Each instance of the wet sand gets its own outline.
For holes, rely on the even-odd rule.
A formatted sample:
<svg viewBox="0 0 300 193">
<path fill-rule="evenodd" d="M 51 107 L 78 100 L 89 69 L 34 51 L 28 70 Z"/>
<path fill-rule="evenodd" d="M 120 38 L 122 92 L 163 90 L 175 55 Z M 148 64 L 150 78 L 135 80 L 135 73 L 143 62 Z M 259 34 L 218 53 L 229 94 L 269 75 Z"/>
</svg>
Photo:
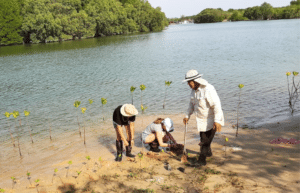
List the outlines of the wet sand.
<svg viewBox="0 0 300 193">
<path fill-rule="evenodd" d="M 175 129 L 174 136 L 178 143 L 183 143 L 184 126 L 182 122 L 183 115 L 171 115 L 151 116 L 141 115 L 136 118 L 135 131 L 135 144 L 132 151 L 136 154 L 142 151 L 144 155 L 142 160 L 138 158 L 130 160 L 123 154 L 123 161 L 119 163 L 114 161 L 116 152 L 115 141 L 115 132 L 109 120 L 92 128 L 86 128 L 86 145 L 83 144 L 83 128 L 81 139 L 76 129 L 72 132 L 67 132 L 62 135 L 53 136 L 52 142 L 49 138 L 44 138 L 31 144 L 30 140 L 21 142 L 22 158 L 19 157 L 18 147 L 13 147 L 11 141 L 7 140 L 3 145 L 0 155 L 1 166 L 0 187 L 7 192 L 68 192 L 146 192 L 152 190 L 156 192 L 299 192 L 300 188 L 300 144 L 273 144 L 269 142 L 279 137 L 299 140 L 300 119 L 295 118 L 291 121 L 284 121 L 265 125 L 252 129 L 245 129 L 239 128 L 239 136 L 235 136 L 236 131 L 229 123 L 222 128 L 222 132 L 216 134 L 212 144 L 213 156 L 207 159 L 207 165 L 200 167 L 195 165 L 199 150 L 199 135 L 196 129 L 196 121 L 193 115 L 188 125 L 187 142 L 188 164 L 181 163 L 180 158 L 170 152 L 147 155 L 147 150 L 143 148 L 141 141 L 141 134 L 145 127 L 158 117 L 170 117 L 174 122 Z M 169 163 L 172 168 L 171 172 L 165 169 L 165 162 Z M 225 137 L 230 138 L 226 145 L 226 157 L 224 151 Z M 233 151 L 231 146 L 240 147 L 242 151 Z M 11 176 L 16 177 L 16 184 L 11 180 Z M 36 189 L 35 179 L 40 180 Z M 184 174 L 177 169 L 184 168 Z M 86 160 L 86 156 L 91 156 L 90 160 Z M 25 175 L 30 172 L 30 179 Z M 58 169 L 54 177 L 54 169 Z M 157 180 L 151 183 L 152 178 Z M 72 164 L 67 163 L 72 160 Z M 78 175 L 77 171 L 82 173 Z"/>
</svg>

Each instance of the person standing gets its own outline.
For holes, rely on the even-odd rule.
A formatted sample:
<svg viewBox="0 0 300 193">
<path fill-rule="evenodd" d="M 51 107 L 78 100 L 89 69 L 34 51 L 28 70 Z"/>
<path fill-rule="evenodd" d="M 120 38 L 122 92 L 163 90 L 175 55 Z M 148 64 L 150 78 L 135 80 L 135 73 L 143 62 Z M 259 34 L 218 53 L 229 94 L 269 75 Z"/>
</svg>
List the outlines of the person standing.
<svg viewBox="0 0 300 193">
<path fill-rule="evenodd" d="M 183 120 L 183 124 L 187 124 L 190 118 L 191 114 L 195 113 L 196 115 L 197 129 L 200 135 L 201 142 L 199 143 L 200 147 L 200 155 L 198 161 L 200 165 L 206 165 L 206 157 L 212 156 L 211 143 L 214 137 L 216 131 L 220 132 L 223 125 L 224 127 L 224 117 L 219 97 L 214 87 L 205 80 L 201 78 L 202 74 L 200 74 L 195 70 L 190 70 L 186 73 L 184 82 L 187 82 L 191 89 L 190 101 L 186 116 Z"/>
<path fill-rule="evenodd" d="M 134 126 L 135 118 L 138 113 L 138 112 L 134 105 L 130 104 L 124 104 L 119 106 L 114 110 L 113 117 L 113 125 L 116 131 L 117 137 L 116 143 L 117 155 L 115 161 L 122 161 L 123 142 L 126 147 L 126 156 L 129 157 L 135 157 L 135 155 L 131 154 L 132 147 L 134 144 Z M 122 126 L 124 126 L 126 130 L 127 136 L 127 140 L 124 136 Z"/>
</svg>

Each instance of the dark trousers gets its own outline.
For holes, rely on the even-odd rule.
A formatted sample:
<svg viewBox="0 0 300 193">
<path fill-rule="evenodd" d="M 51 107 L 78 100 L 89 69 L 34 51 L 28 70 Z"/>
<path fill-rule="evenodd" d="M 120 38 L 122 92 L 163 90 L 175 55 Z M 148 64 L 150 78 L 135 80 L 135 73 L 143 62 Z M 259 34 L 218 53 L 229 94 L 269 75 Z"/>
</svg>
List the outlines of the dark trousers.
<svg viewBox="0 0 300 193">
<path fill-rule="evenodd" d="M 210 146 L 215 134 L 216 130 L 212 129 L 211 130 L 204 132 L 200 132 L 200 136 L 201 142 L 202 143 L 204 144 L 202 145 L 200 151 L 200 155 L 205 156 L 205 158 L 210 150 Z"/>
</svg>

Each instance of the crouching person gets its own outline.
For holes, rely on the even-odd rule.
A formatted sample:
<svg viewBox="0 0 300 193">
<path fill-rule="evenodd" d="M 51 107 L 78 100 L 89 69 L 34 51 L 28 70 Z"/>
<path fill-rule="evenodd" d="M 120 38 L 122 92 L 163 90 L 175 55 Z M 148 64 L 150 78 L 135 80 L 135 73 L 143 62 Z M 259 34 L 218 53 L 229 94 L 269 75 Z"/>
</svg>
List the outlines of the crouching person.
<svg viewBox="0 0 300 193">
<path fill-rule="evenodd" d="M 126 147 L 126 156 L 129 157 L 135 157 L 135 155 L 131 154 L 132 147 L 134 144 L 134 124 L 135 118 L 138 113 L 137 109 L 133 105 L 129 104 L 119 105 L 114 111 L 113 116 L 113 125 L 116 131 L 117 137 L 116 143 L 117 155 L 115 161 L 122 161 L 123 142 Z M 127 140 L 123 134 L 123 130 L 122 126 L 124 126 L 126 130 L 127 138 Z"/>
<path fill-rule="evenodd" d="M 164 118 L 166 119 L 159 118 L 154 121 L 154 122 L 147 126 L 147 128 L 143 131 L 142 135 L 142 139 L 144 144 L 149 144 L 150 146 L 150 151 L 156 152 L 160 152 L 159 147 L 170 147 L 171 150 L 176 148 L 178 146 L 173 136 L 169 133 L 174 131 L 173 122 L 170 118 Z M 171 145 L 166 142 L 170 142 L 169 141 L 174 142 Z"/>
</svg>

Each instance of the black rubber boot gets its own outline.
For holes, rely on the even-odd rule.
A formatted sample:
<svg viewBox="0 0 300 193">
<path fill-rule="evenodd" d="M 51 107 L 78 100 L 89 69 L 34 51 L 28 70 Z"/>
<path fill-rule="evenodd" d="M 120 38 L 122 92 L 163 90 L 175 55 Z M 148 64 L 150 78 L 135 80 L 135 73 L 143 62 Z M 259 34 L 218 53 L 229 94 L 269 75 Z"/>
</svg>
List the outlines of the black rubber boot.
<svg viewBox="0 0 300 193">
<path fill-rule="evenodd" d="M 211 157 L 212 155 L 211 147 L 209 145 L 209 147 L 206 157 Z"/>
<path fill-rule="evenodd" d="M 159 147 L 158 149 L 159 145 L 157 139 L 156 139 L 151 143 L 149 143 L 150 147 L 150 151 L 156 152 L 160 152 Z"/>
<path fill-rule="evenodd" d="M 122 161 L 122 157 L 123 145 L 123 141 L 117 141 L 116 139 L 116 143 L 117 155 L 115 161 L 120 161 L 118 162 Z"/>
<path fill-rule="evenodd" d="M 200 165 L 201 166 L 205 166 L 206 164 L 206 156 L 203 155 L 205 154 L 200 154 L 198 162 Z"/>
<path fill-rule="evenodd" d="M 133 158 L 136 156 L 132 154 L 131 155 L 132 146 L 131 145 L 131 141 L 128 141 L 129 144 L 130 145 L 126 147 L 126 155 L 127 157 L 131 157 Z"/>
</svg>

